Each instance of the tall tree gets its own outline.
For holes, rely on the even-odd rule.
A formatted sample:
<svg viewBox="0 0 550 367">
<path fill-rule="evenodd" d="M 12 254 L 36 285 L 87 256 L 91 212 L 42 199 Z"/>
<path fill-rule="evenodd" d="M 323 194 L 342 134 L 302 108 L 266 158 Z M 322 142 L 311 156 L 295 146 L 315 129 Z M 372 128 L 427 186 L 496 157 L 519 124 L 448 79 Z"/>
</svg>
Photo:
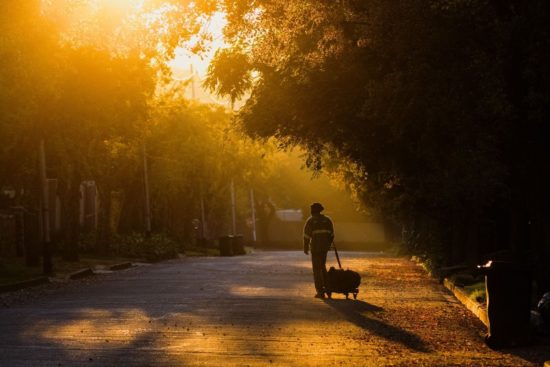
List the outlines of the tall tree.
<svg viewBox="0 0 550 367">
<path fill-rule="evenodd" d="M 244 126 L 254 137 L 278 136 L 290 143 L 307 146 L 311 156 L 308 163 L 316 170 L 331 156 L 357 165 L 350 182 L 367 202 L 375 206 L 383 216 L 406 227 L 411 235 L 410 249 L 422 253 L 427 252 L 440 262 L 480 261 L 481 255 L 514 243 L 513 247 L 526 249 L 526 238 L 510 233 L 492 241 L 507 239 L 501 244 L 491 244 L 482 233 L 495 224 L 498 232 L 510 224 L 506 212 L 520 214 L 514 225 L 524 228 L 537 204 L 524 195 L 546 204 L 549 195 L 539 190 L 535 192 L 526 188 L 536 182 L 542 188 L 548 180 L 539 171 L 547 149 L 540 139 L 548 138 L 548 131 L 540 122 L 546 112 L 538 102 L 546 96 L 544 38 L 549 12 L 544 2 L 430 1 L 413 0 L 393 2 L 379 0 L 359 1 L 255 1 L 236 0 L 221 2 L 220 7 L 228 13 L 229 24 L 225 32 L 233 47 L 219 52 L 212 64 L 207 84 L 214 90 L 234 98 L 248 92 L 250 96 L 239 115 Z"/>
</svg>

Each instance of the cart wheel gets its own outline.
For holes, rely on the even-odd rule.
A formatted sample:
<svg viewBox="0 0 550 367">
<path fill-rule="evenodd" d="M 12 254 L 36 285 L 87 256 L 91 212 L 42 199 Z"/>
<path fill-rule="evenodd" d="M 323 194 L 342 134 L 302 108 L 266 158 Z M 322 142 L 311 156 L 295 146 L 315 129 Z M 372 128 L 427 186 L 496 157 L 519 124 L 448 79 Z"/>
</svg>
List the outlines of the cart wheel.
<svg viewBox="0 0 550 367">
<path fill-rule="evenodd" d="M 353 296 L 356 301 L 357 298 L 357 293 L 353 293 Z"/>
<path fill-rule="evenodd" d="M 328 298 L 331 299 L 332 295 L 332 293 L 330 292 L 326 292 Z"/>
<path fill-rule="evenodd" d="M 347 300 L 348 298 L 349 300 L 349 293 L 344 293 Z"/>
</svg>

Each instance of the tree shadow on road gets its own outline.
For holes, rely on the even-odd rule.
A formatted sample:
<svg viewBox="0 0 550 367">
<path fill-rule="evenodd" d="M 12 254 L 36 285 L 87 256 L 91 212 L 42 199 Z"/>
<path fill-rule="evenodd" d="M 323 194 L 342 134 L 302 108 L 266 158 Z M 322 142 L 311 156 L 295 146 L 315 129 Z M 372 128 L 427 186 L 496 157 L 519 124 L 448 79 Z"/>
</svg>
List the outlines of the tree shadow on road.
<svg viewBox="0 0 550 367">
<path fill-rule="evenodd" d="M 346 320 L 367 331 L 390 341 L 399 343 L 410 349 L 424 353 L 430 352 L 430 350 L 420 337 L 406 330 L 386 323 L 373 317 L 369 317 L 368 313 L 384 311 L 381 307 L 376 306 L 360 300 L 334 299 L 324 299 L 325 303 L 340 313 Z"/>
<path fill-rule="evenodd" d="M 280 347 L 272 339 L 284 337 L 287 342 L 303 347 L 307 343 L 294 333 L 306 324 L 315 325 L 321 320 L 330 325 L 340 322 L 358 327 L 375 336 L 418 352 L 429 352 L 425 343 L 415 334 L 377 319 L 376 314 L 384 309 L 366 302 L 346 300 L 327 300 L 323 303 L 300 294 L 313 287 L 309 260 L 280 258 L 275 254 L 272 259 L 260 258 L 224 258 L 189 260 L 134 269 L 104 278 L 98 277 L 93 282 L 61 291 L 44 298 L 41 305 L 34 305 L 24 313 L 30 315 L 22 323 L 4 322 L 11 327 L 6 333 L 13 336 L 10 346 L 24 346 L 32 351 L 34 345 L 41 345 L 40 354 L 45 359 L 76 365 L 111 365 L 115 362 L 128 365 L 179 365 L 203 363 L 212 365 L 207 354 L 196 352 L 205 350 L 203 343 L 211 343 L 210 351 L 218 347 L 221 354 L 239 353 L 269 363 L 271 359 L 283 358 L 278 355 Z M 11 360 L 22 359 L 15 353 Z"/>
<path fill-rule="evenodd" d="M 550 361 L 550 337 L 543 336 L 545 337 L 538 337 L 533 340 L 533 344 L 528 346 L 516 348 L 503 349 L 501 352 L 508 354 L 517 356 L 521 358 L 534 364 L 542 366 L 546 361 Z"/>
</svg>

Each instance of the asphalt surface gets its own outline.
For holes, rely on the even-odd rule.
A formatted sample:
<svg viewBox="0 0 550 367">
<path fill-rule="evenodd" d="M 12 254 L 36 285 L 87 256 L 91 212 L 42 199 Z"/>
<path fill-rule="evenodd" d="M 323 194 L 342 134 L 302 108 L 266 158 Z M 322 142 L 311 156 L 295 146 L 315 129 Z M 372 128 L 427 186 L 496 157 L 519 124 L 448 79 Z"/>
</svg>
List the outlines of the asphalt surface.
<svg viewBox="0 0 550 367">
<path fill-rule="evenodd" d="M 449 293 L 413 263 L 405 259 L 364 253 L 341 253 L 344 266 L 359 271 L 363 278 L 358 300 L 346 300 L 342 294 L 331 300 L 315 299 L 309 258 L 300 252 L 259 252 L 248 256 L 225 258 L 187 258 L 125 270 L 46 289 L 36 296 L 18 300 L 0 309 L 0 366 L 346 366 L 541 366 L 550 356 L 550 347 L 543 346 L 497 352 L 486 347 L 483 342 L 484 326 Z M 335 259 L 329 255 L 329 264 Z"/>
</svg>

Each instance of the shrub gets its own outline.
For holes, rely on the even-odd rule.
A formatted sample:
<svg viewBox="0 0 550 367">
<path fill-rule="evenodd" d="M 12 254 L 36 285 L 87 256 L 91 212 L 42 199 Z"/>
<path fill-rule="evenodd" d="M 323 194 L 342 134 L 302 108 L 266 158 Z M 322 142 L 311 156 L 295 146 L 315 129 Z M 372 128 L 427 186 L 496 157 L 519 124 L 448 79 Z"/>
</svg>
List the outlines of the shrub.
<svg viewBox="0 0 550 367">
<path fill-rule="evenodd" d="M 486 301 L 486 294 L 485 283 L 483 282 L 479 282 L 475 284 L 472 284 L 474 285 L 464 287 L 465 291 L 468 293 L 470 298 L 480 303 L 485 303 Z"/>
<path fill-rule="evenodd" d="M 460 273 L 456 273 L 452 275 L 451 276 L 450 278 L 456 286 L 464 286 L 471 285 L 479 281 L 479 279 L 475 276 L 469 273 L 462 272 Z"/>
<path fill-rule="evenodd" d="M 141 258 L 153 262 L 173 258 L 177 255 L 177 243 L 165 235 L 161 234 L 154 234 L 147 238 L 142 234 L 138 233 L 131 233 L 133 234 L 118 237 L 113 243 L 112 250 L 117 255 L 127 257 Z"/>
</svg>

